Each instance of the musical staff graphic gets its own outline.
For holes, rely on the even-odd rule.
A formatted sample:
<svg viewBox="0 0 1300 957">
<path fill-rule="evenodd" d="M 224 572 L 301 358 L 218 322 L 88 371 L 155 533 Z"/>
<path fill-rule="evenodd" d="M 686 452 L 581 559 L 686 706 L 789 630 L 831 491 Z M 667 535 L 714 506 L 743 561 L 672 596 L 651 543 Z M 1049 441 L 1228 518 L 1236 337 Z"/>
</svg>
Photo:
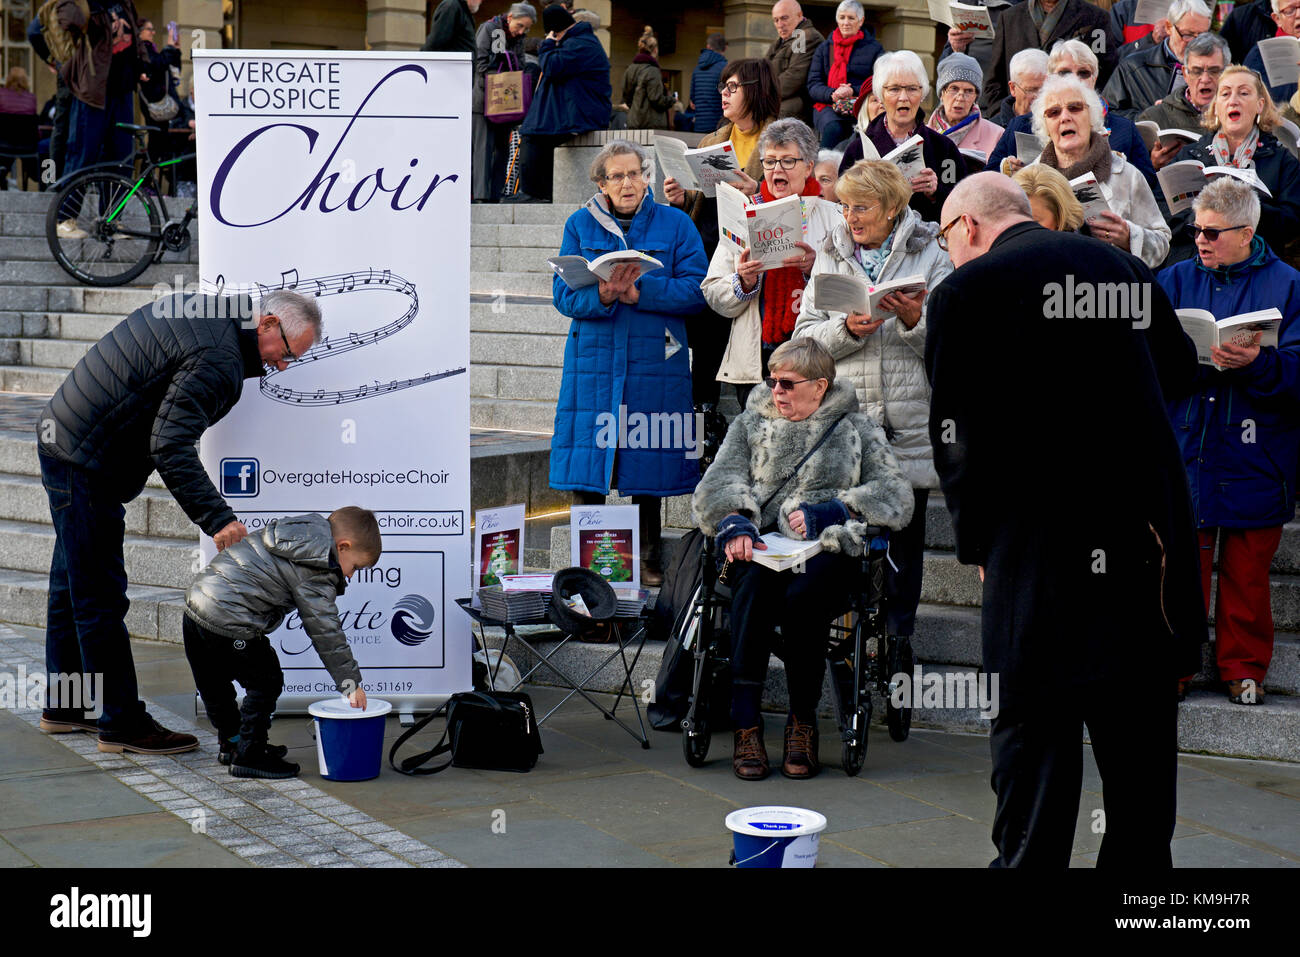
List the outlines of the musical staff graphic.
<svg viewBox="0 0 1300 957">
<path fill-rule="evenodd" d="M 269 398 L 289 405 L 308 406 L 338 405 L 389 394 L 465 373 L 466 367 L 427 372 L 422 375 L 404 379 L 392 379 L 384 384 L 375 379 L 351 388 L 302 391 L 276 382 L 277 377 L 288 374 L 308 363 L 331 359 L 378 342 L 398 333 L 413 322 L 420 306 L 415 284 L 385 269 L 378 273 L 370 267 L 363 274 L 351 272 L 301 280 L 296 267 L 282 272 L 280 283 L 270 287 L 255 282 L 245 291 L 261 296 L 275 289 L 293 289 L 316 297 L 385 290 L 403 295 L 410 301 L 400 317 L 382 326 L 361 332 L 351 331 L 344 336 L 325 337 L 282 371 L 268 371 L 260 381 L 260 391 Z M 225 287 L 225 277 L 218 277 L 220 284 Z M 246 290 L 227 287 L 226 292 Z"/>
</svg>

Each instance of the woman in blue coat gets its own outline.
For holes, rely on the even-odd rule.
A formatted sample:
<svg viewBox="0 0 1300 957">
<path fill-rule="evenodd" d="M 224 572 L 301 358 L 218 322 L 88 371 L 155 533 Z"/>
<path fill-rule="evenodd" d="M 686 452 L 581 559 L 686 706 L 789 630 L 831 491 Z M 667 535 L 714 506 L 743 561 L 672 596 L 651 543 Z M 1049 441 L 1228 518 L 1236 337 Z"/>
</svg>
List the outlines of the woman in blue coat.
<svg viewBox="0 0 1300 957">
<path fill-rule="evenodd" d="M 600 191 L 566 221 L 560 255 L 580 255 L 589 261 L 614 250 L 638 249 L 664 265 L 639 277 L 637 265 L 618 265 L 607 280 L 573 290 L 557 275 L 552 282 L 555 308 L 573 320 L 568 335 L 551 451 L 550 486 L 575 492 L 578 504 L 603 504 L 611 487 L 630 497 L 641 509 L 642 583 L 652 585 L 662 583 L 659 564 L 660 497 L 692 493 L 698 478 L 699 439 L 693 414 L 686 320 L 703 309 L 701 286 L 708 264 L 697 229 L 685 212 L 655 202 L 649 188 L 654 161 L 641 146 L 616 140 L 603 149 L 592 163 L 591 176 Z"/>
<path fill-rule="evenodd" d="M 1157 278 L 1176 308 L 1206 309 L 1218 320 L 1275 306 L 1282 314 L 1277 346 L 1259 346 L 1260 334 L 1246 335 L 1244 343 L 1225 342 L 1208 352 L 1218 366 L 1201 365 L 1198 392 L 1170 406 L 1171 419 L 1182 450 L 1200 541 L 1203 594 L 1208 615 L 1213 554 L 1217 537 L 1220 552 L 1215 631 L 1217 665 L 1232 703 L 1255 704 L 1263 702 L 1262 683 L 1271 658 L 1274 637 L 1269 570 L 1285 524 L 1295 516 L 1297 473 L 1300 468 L 1300 272 L 1283 263 L 1257 234 L 1261 205 L 1252 187 L 1225 176 L 1209 184 L 1194 200 L 1197 257 L 1164 269 Z M 1180 683 L 1180 695 L 1185 692 L 1190 676 Z"/>
</svg>

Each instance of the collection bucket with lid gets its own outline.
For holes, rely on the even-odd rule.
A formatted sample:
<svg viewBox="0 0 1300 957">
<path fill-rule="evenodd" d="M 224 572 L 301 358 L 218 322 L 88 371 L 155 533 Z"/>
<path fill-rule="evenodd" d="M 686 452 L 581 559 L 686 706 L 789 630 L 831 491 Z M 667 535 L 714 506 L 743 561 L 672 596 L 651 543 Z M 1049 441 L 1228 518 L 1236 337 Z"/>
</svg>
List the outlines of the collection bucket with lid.
<svg viewBox="0 0 1300 957">
<path fill-rule="evenodd" d="M 727 815 L 725 823 L 734 836 L 731 863 L 738 867 L 787 868 L 810 868 L 815 866 L 818 852 L 820 832 L 826 827 L 827 819 L 816 811 L 794 807 L 762 806 L 736 810 Z"/>
<path fill-rule="evenodd" d="M 391 703 L 380 699 L 368 699 L 366 709 L 353 708 L 346 699 L 340 697 L 312 703 L 308 710 L 315 724 L 320 777 L 338 781 L 368 780 L 378 776 L 382 765 L 385 718 L 391 710 Z"/>
</svg>

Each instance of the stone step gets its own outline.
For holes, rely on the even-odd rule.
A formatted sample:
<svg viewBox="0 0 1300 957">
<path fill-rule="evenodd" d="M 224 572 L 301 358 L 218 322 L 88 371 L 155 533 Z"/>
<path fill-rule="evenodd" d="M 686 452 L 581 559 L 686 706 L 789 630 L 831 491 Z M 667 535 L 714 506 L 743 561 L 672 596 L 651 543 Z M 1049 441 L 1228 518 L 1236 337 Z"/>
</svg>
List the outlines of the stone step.
<svg viewBox="0 0 1300 957">
<path fill-rule="evenodd" d="M 134 585 L 129 585 L 126 593 L 130 602 L 125 622 L 131 637 L 181 643 L 181 624 L 184 605 L 184 591 L 179 589 Z M 17 624 L 44 628 L 48 602 L 48 567 L 39 573 L 0 568 L 0 619 Z"/>
<path fill-rule="evenodd" d="M 49 314 L 42 312 L 0 311 L 0 336 L 13 338 L 24 337 L 46 337 L 50 335 L 51 324 Z M 57 323 L 52 327 L 57 329 Z"/>
<path fill-rule="evenodd" d="M 197 541 L 199 530 L 189 519 L 179 505 L 165 489 L 146 488 L 140 496 L 125 505 L 125 527 L 128 534 L 181 540 L 192 545 Z M 39 476 L 7 473 L 0 473 L 0 519 L 39 524 L 49 524 L 50 519 L 48 499 Z"/>
<path fill-rule="evenodd" d="M 510 295 L 548 297 L 552 296 L 552 280 L 553 274 L 548 267 L 546 272 L 526 272 L 472 271 L 470 275 L 471 285 L 471 293 L 495 296 Z M 0 281 L 4 281 L 1 273 Z"/>
<path fill-rule="evenodd" d="M 1231 704 L 1220 691 L 1193 691 L 1179 708 L 1179 749 L 1186 752 L 1300 762 L 1300 698 L 1283 695 L 1270 695 L 1265 705 L 1246 707 Z M 988 732 L 990 722 L 973 707 L 946 709 L 914 707 L 912 727 Z M 554 655 L 565 671 L 585 674 L 597 668 L 613 649 L 612 645 L 570 642 Z M 651 689 L 665 650 L 663 642 L 651 641 L 646 644 L 633 672 L 632 693 L 642 694 Z M 788 708 L 783 664 L 776 657 L 770 661 L 763 697 L 763 709 L 782 715 Z M 621 663 L 617 658 L 593 676 L 589 687 L 616 694 L 625 680 Z M 975 669 L 922 665 L 922 676 L 939 675 L 956 683 L 967 680 Z M 512 642 L 507 653 L 523 671 L 536 661 L 518 642 Z M 716 735 L 712 751 L 715 761 L 725 761 L 730 752 L 726 732 Z M 677 742 L 670 733 L 651 733 L 653 747 L 677 747 Z M 530 683 L 546 685 L 559 684 L 543 667 L 530 678 Z M 876 722 L 884 722 L 884 700 L 873 694 L 873 716 Z M 832 714 L 829 686 L 824 684 L 821 709 L 824 719 Z M 636 727 L 630 701 L 620 705 L 619 716 Z M 544 653 L 552 649 L 554 643 L 534 634 L 529 639 Z M 499 648 L 502 639 L 499 632 L 488 630 L 488 645 Z M 870 748 L 865 759 L 869 767 L 873 760 Z M 823 726 L 823 741 L 829 728 Z"/>
<path fill-rule="evenodd" d="M 0 192 L 0 215 L 17 214 L 34 214 L 38 213 L 43 217 L 51 202 L 52 194 L 48 192 L 17 190 L 10 190 Z"/>
<path fill-rule="evenodd" d="M 489 364 L 550 367 L 557 370 L 562 369 L 566 339 L 565 335 L 543 335 L 527 333 L 478 333 L 470 337 L 470 358 L 472 364 Z"/>
<path fill-rule="evenodd" d="M 188 587 L 196 571 L 195 566 L 198 556 L 198 530 L 192 542 L 128 534 L 123 542 L 127 580 L 135 584 L 182 589 Z M 52 525 L 0 519 L 0 568 L 47 574 L 54 542 L 54 531 Z"/>
<path fill-rule="evenodd" d="M 48 395 L 53 394 L 63 382 L 69 372 L 69 368 L 60 368 L 28 366 L 0 366 L 0 392 L 30 393 Z"/>
<path fill-rule="evenodd" d="M 480 333 L 521 333 L 566 336 L 572 320 L 560 313 L 548 302 L 544 304 L 528 304 L 505 302 L 499 304 L 474 302 L 470 307 L 471 332 L 476 335 Z"/>
<path fill-rule="evenodd" d="M 471 424 L 473 428 L 496 429 L 523 432 L 552 434 L 556 406 L 554 401 L 522 400 L 498 398 L 478 398 L 471 401 Z"/>
<path fill-rule="evenodd" d="M 551 247 L 493 246 L 476 246 L 471 248 L 471 269 L 475 272 L 543 273 L 549 278 L 554 272 L 546 259 L 558 254 L 558 245 Z M 523 227 L 504 227 L 510 229 Z"/>
<path fill-rule="evenodd" d="M 0 339 L 0 365 L 49 368 L 71 370 L 93 345 L 95 341 L 63 339 L 29 338 Z"/>
<path fill-rule="evenodd" d="M 478 397 L 533 400 L 548 402 L 554 405 L 558 398 L 562 372 L 557 368 L 479 364 L 471 367 L 471 396 Z"/>
<path fill-rule="evenodd" d="M 42 261 L 52 262 L 53 258 L 42 226 L 39 234 L 18 236 L 0 235 L 0 263 L 12 263 Z M 183 251 L 164 250 L 162 263 L 198 264 L 198 243 L 193 242 Z M 103 247 L 97 243 L 90 249 L 80 250 L 75 243 L 72 248 L 65 247 L 65 253 L 71 258 L 93 252 L 100 255 Z M 138 255 L 142 250 L 142 244 L 134 243 L 129 255 Z M 117 256 L 122 256 L 122 251 L 118 250 Z"/>
<path fill-rule="evenodd" d="M 33 476 L 39 479 L 40 473 L 35 434 L 34 430 L 0 429 L 0 473 L 19 476 Z M 145 487 L 152 489 L 165 490 L 165 486 L 157 472 L 151 472 Z"/>
<path fill-rule="evenodd" d="M 87 340 L 96 342 L 108 333 L 125 318 L 125 314 L 99 313 L 56 313 L 48 316 L 46 337 L 73 340 Z"/>
<path fill-rule="evenodd" d="M 563 224 L 545 225 L 524 225 L 485 223 L 474 222 L 471 227 L 471 248 L 483 247 L 532 248 L 548 250 L 547 256 L 556 255 L 561 245 L 563 236 Z"/>
<path fill-rule="evenodd" d="M 174 270 L 147 284 L 139 281 L 128 287 L 99 288 L 85 287 L 82 304 L 79 310 L 86 313 L 116 315 L 121 318 L 158 298 L 151 282 L 159 282 L 168 287 L 167 294 L 173 292 L 177 286 L 182 288 L 198 281 L 197 268 L 191 272 Z"/>
<path fill-rule="evenodd" d="M 75 284 L 75 280 L 50 258 L 48 254 L 40 260 L 34 261 L 12 260 L 0 262 L 0 285 L 16 285 L 63 286 Z M 197 267 L 191 263 L 165 262 L 148 267 L 142 274 L 133 281 L 137 285 L 144 284 L 150 287 L 155 283 L 170 284 L 179 270 L 197 272 Z M 0 293 L 0 308 L 6 301 L 8 292 L 4 291 Z M 90 287 L 79 287 L 89 291 Z"/>
<path fill-rule="evenodd" d="M 37 237 L 44 240 L 45 236 L 45 222 L 48 205 L 48 199 L 44 207 L 39 210 L 26 211 L 10 210 L 7 204 L 0 204 L 0 235 L 22 237 Z"/>
<path fill-rule="evenodd" d="M 537 203 L 529 204 L 472 204 L 471 209 L 471 225 L 558 225 L 562 227 L 568 217 L 581 208 L 579 204 L 568 204 L 564 203 L 552 204 Z"/>
</svg>

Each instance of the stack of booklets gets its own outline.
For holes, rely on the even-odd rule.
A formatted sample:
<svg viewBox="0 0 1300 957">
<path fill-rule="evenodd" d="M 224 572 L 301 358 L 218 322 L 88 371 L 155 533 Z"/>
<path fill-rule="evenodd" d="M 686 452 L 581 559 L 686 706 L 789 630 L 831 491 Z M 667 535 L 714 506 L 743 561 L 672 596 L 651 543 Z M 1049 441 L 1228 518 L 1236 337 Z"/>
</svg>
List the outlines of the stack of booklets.
<svg viewBox="0 0 1300 957">
<path fill-rule="evenodd" d="M 640 616 L 649 598 L 649 591 L 645 589 L 632 590 L 623 588 L 615 588 L 617 601 L 616 610 L 616 616 L 622 618 L 634 618 Z"/>
<path fill-rule="evenodd" d="M 532 591 L 510 591 L 500 586 L 489 586 L 479 589 L 478 594 L 484 616 L 493 620 L 511 623 L 542 618 L 545 614 L 550 592 Z"/>
</svg>

